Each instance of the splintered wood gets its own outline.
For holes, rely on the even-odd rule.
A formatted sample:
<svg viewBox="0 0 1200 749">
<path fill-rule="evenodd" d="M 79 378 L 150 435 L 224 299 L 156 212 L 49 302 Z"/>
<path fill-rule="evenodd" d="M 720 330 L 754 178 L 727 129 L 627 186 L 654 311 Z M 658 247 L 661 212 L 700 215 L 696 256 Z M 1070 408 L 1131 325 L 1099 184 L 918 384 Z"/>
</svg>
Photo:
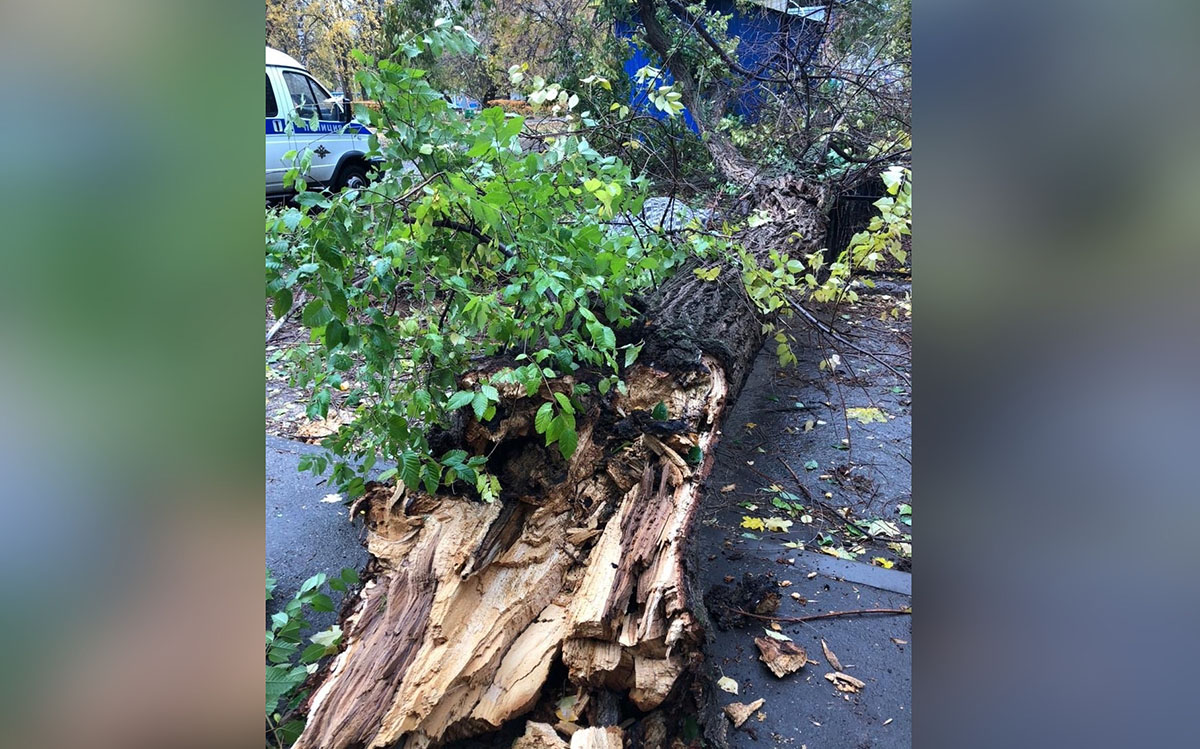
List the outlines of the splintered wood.
<svg viewBox="0 0 1200 749">
<path fill-rule="evenodd" d="M 616 402 L 623 413 L 669 398 L 672 419 L 686 420 L 689 432 L 660 439 L 644 434 L 613 455 L 593 439 L 593 421 L 580 419 L 577 451 L 540 495 L 488 504 L 457 499 L 418 497 L 399 502 L 382 489 L 367 504 L 374 572 L 344 624 L 345 643 L 310 699 L 308 723 L 295 749 L 402 746 L 415 749 L 492 730 L 536 705 L 554 660 L 561 658 L 575 686 L 619 690 L 640 710 L 651 710 L 666 700 L 703 638 L 693 613 L 684 571 L 685 540 L 697 513 L 701 480 L 707 475 L 728 390 L 724 370 L 716 360 L 705 355 L 696 371 L 676 379 L 639 364 L 628 373 L 629 396 Z M 620 729 L 591 727 L 574 732 L 570 749 L 621 749 Z M 551 728 L 530 724 L 518 744 L 529 749 L 560 748 L 564 743 Z M 507 440 L 529 439 L 533 423 L 518 407 L 497 430 Z M 703 459 L 694 466 L 683 460 L 691 445 L 700 448 Z"/>
</svg>

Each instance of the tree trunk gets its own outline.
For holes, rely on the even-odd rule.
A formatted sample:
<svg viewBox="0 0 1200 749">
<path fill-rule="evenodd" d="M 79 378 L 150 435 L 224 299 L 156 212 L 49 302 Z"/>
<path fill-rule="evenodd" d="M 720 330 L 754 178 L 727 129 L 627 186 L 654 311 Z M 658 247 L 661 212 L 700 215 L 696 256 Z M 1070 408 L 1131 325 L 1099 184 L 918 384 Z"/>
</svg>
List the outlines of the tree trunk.
<svg viewBox="0 0 1200 749">
<path fill-rule="evenodd" d="M 408 495 L 375 485 L 367 500 L 369 562 L 362 591 L 343 616 L 344 648 L 317 677 L 306 728 L 295 749 L 398 746 L 414 749 L 492 731 L 525 713 L 552 725 L 558 698 L 577 694 L 576 719 L 558 727 L 572 737 L 558 741 L 543 723 L 531 723 L 520 744 L 621 747 L 622 731 L 614 725 L 631 716 L 646 745 L 665 742 L 666 731 L 677 731 L 684 711 L 664 708 L 686 699 L 705 701 L 703 645 L 706 617 L 690 574 L 688 547 L 723 421 L 763 342 L 763 326 L 735 270 L 726 268 L 715 282 L 702 282 L 686 264 L 646 302 L 646 313 L 628 340 L 646 340 L 638 362 L 623 373 L 629 391 L 594 397 L 577 417 L 578 447 L 567 462 L 534 431 L 534 412 L 551 395 L 544 391 L 529 399 L 520 387 L 502 393 L 502 408 L 491 423 L 468 422 L 460 443 L 477 454 L 490 454 L 489 467 L 507 488 L 503 500 L 492 504 L 446 496 Z M 774 222 L 749 230 L 744 244 L 761 256 L 781 246 L 798 221 L 823 222 L 813 196 L 802 191 L 778 195 Z M 657 421 L 650 414 L 658 403 L 665 403 L 669 418 Z M 467 386 L 500 364 L 463 377 Z M 554 380 L 555 389 L 570 390 L 571 380 Z"/>
</svg>

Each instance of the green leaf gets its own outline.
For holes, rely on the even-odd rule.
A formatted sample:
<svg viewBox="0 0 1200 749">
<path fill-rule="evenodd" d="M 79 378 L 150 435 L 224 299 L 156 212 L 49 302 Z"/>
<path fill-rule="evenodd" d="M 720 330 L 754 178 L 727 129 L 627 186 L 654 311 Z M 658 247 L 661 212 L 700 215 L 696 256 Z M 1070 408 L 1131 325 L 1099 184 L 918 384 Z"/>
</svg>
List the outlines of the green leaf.
<svg viewBox="0 0 1200 749">
<path fill-rule="evenodd" d="M 549 402 L 544 402 L 535 414 L 535 429 L 537 433 L 542 434 L 546 433 L 553 418 L 553 405 Z"/>
<path fill-rule="evenodd" d="M 317 644 L 311 644 L 301 653 L 300 662 L 305 664 L 312 663 L 317 661 L 326 654 L 328 649 L 325 646 Z"/>
<path fill-rule="evenodd" d="M 307 679 L 307 670 L 301 666 L 294 667 L 280 666 L 266 666 L 265 687 L 266 713 L 270 714 L 274 712 L 279 700 Z"/>
<path fill-rule="evenodd" d="M 290 310 L 293 303 L 293 296 L 291 290 L 284 288 L 275 294 L 272 309 L 273 316 L 278 320 L 284 316 Z"/>
<path fill-rule="evenodd" d="M 471 405 L 477 420 L 481 422 L 485 420 L 485 412 L 488 407 L 488 398 L 481 392 L 474 395 Z"/>
<path fill-rule="evenodd" d="M 339 625 L 334 625 L 322 632 L 313 635 L 310 639 L 313 643 L 318 644 L 326 648 L 335 648 L 341 640 L 343 633 Z"/>
<path fill-rule="evenodd" d="M 562 393 L 555 391 L 554 396 L 556 400 L 563 409 L 565 413 L 573 415 L 575 411 L 568 397 Z"/>
<path fill-rule="evenodd" d="M 297 597 L 303 594 L 318 588 L 323 584 L 327 578 L 325 573 L 318 573 L 303 582 L 297 594 Z"/>
<path fill-rule="evenodd" d="M 816 470 L 820 467 L 818 461 L 814 460 L 809 460 L 804 463 L 804 468 L 807 470 Z"/>
<path fill-rule="evenodd" d="M 399 462 L 400 474 L 400 478 L 406 487 L 413 490 L 417 489 L 419 483 L 421 463 L 420 458 L 417 453 L 411 450 L 406 450 L 400 454 Z"/>
<path fill-rule="evenodd" d="M 573 429 L 567 429 L 563 431 L 558 440 L 558 445 L 562 456 L 565 460 L 570 458 L 574 452 L 577 446 L 578 438 L 577 432 Z"/>
<path fill-rule="evenodd" d="M 669 416 L 665 402 L 661 401 L 653 407 L 651 414 L 652 418 L 659 421 L 667 420 Z"/>
<path fill-rule="evenodd" d="M 313 596 L 310 605 L 314 611 L 331 612 L 335 610 L 332 600 L 326 594 L 318 594 Z"/>
<path fill-rule="evenodd" d="M 293 719 L 275 729 L 275 732 L 284 746 L 289 746 L 297 741 L 305 726 L 305 721 L 300 719 Z"/>
<path fill-rule="evenodd" d="M 453 411 L 472 403 L 475 397 L 475 393 L 470 391 L 458 391 L 452 395 L 448 401 L 446 408 L 447 411 Z"/>
<path fill-rule="evenodd" d="M 312 328 L 321 327 L 327 324 L 334 316 L 323 299 L 314 299 L 305 306 L 302 312 L 302 323 L 307 327 Z"/>
</svg>

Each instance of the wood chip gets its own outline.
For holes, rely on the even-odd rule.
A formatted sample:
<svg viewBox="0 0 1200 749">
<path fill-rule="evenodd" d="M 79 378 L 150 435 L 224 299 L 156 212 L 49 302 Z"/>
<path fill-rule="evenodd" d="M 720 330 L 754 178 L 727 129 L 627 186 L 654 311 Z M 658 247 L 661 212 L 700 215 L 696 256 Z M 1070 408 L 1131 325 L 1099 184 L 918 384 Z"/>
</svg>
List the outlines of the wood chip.
<svg viewBox="0 0 1200 749">
<path fill-rule="evenodd" d="M 623 749 L 623 732 L 618 726 L 608 726 L 606 727 L 594 727 L 584 728 L 574 733 L 571 738 L 570 749 Z"/>
<path fill-rule="evenodd" d="M 555 732 L 554 728 L 545 723 L 531 721 L 527 723 L 525 733 L 513 742 L 512 749 L 568 749 L 568 743 Z"/>
<path fill-rule="evenodd" d="M 856 693 L 865 686 L 865 682 L 840 671 L 825 674 L 825 678 L 831 682 L 839 691 L 851 693 Z"/>
<path fill-rule="evenodd" d="M 893 637 L 889 639 L 891 639 L 896 645 L 904 645 L 908 644 L 908 641 Z"/>
<path fill-rule="evenodd" d="M 731 703 L 723 708 L 725 713 L 728 717 L 735 727 L 739 727 L 756 711 L 766 702 L 761 698 L 747 705 L 739 702 Z"/>
<path fill-rule="evenodd" d="M 808 662 L 807 654 L 804 648 L 789 641 L 781 641 L 764 637 L 755 637 L 754 641 L 760 652 L 760 658 L 777 678 L 781 678 L 797 671 Z"/>
<path fill-rule="evenodd" d="M 828 662 L 831 667 L 840 672 L 843 671 L 843 667 L 837 657 L 829 647 L 824 639 L 822 637 L 821 642 L 822 649 Z"/>
<path fill-rule="evenodd" d="M 736 484 L 729 484 L 721 487 L 720 492 L 723 493 L 728 493 L 736 490 Z"/>
</svg>

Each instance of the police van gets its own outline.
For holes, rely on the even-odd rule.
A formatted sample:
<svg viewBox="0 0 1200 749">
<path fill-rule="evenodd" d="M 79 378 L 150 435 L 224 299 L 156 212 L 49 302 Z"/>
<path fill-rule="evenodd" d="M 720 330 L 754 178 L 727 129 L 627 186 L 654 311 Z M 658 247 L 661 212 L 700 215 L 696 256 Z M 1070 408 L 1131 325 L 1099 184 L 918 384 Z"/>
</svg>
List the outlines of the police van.
<svg viewBox="0 0 1200 749">
<path fill-rule="evenodd" d="M 281 197 L 292 191 L 283 186 L 284 175 L 293 165 L 284 161 L 286 152 L 308 148 L 312 153 L 310 170 L 303 176 L 310 185 L 328 187 L 334 190 L 366 186 L 372 164 L 366 157 L 370 132 L 366 126 L 354 119 L 349 102 L 340 97 L 334 97 L 310 75 L 303 65 L 285 53 L 266 46 L 266 196 Z M 317 119 L 315 130 L 311 127 L 314 114 Z"/>
</svg>

